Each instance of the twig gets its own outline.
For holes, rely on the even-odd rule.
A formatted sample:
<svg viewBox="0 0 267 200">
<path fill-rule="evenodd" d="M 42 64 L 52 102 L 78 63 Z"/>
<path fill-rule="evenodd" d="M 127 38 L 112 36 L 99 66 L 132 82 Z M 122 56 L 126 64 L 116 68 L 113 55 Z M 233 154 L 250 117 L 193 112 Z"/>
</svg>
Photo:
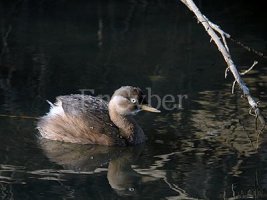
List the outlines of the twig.
<svg viewBox="0 0 267 200">
<path fill-rule="evenodd" d="M 234 94 L 235 85 L 236 83 L 236 79 L 234 82 L 233 80 L 232 89 L 232 94 Z"/>
<path fill-rule="evenodd" d="M 248 46 L 239 41 L 232 38 L 232 37 L 228 38 L 234 43 L 240 46 L 249 52 L 251 52 L 259 56 L 260 57 L 265 58 L 263 59 L 267 59 L 267 56 L 263 53 Z"/>
<path fill-rule="evenodd" d="M 180 0 L 194 13 L 198 20 L 204 27 L 206 31 L 210 36 L 214 42 L 217 46 L 219 51 L 221 52 L 228 67 L 227 68 L 225 72 L 225 76 L 227 76 L 228 69 L 231 71 L 235 79 L 235 82 L 237 82 L 244 95 L 247 99 L 248 102 L 254 113 L 260 121 L 263 126 L 265 126 L 265 120 L 258 106 L 258 104 L 251 95 L 249 89 L 246 85 L 244 81 L 242 79 L 231 57 L 228 47 L 226 43 L 225 37 L 230 37 L 230 35 L 221 30 L 218 26 L 209 21 L 200 11 L 197 6 L 196 6 L 192 0 Z M 218 36 L 216 32 L 220 33 L 220 37 Z M 223 41 L 222 43 L 221 39 L 222 37 Z"/>
<path fill-rule="evenodd" d="M 254 67 L 257 63 L 258 65 L 258 61 L 254 61 L 254 62 L 250 68 L 241 73 L 240 74 L 240 75 L 244 75 L 251 71 Z"/>
<path fill-rule="evenodd" d="M 220 34 L 223 40 L 223 43 L 227 51 L 229 52 L 229 50 L 225 37 L 229 38 L 231 37 L 230 34 L 229 34 L 225 32 L 217 25 L 212 22 L 204 15 L 203 15 L 206 20 L 206 22 L 208 22 L 211 27 Z"/>
</svg>

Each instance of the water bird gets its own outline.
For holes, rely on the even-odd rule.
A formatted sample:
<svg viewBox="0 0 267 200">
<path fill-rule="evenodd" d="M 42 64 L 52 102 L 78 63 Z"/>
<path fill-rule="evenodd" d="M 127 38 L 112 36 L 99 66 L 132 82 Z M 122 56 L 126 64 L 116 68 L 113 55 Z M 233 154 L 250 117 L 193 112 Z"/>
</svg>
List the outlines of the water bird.
<svg viewBox="0 0 267 200">
<path fill-rule="evenodd" d="M 108 102 L 98 97 L 94 97 L 89 95 L 75 94 L 72 95 L 58 96 L 54 104 L 50 103 L 50 111 L 44 116 L 39 119 L 37 123 L 37 129 L 39 130 L 40 136 L 47 139 L 65 142 L 84 144 L 95 144 L 113 146 L 117 145 L 118 146 L 135 145 L 143 143 L 146 139 L 146 137 L 142 129 L 132 116 L 136 114 L 140 111 L 159 112 L 159 110 L 153 107 L 148 104 L 144 94 L 140 88 L 131 86 L 123 86 L 115 91 L 111 98 L 112 99 Z"/>
</svg>

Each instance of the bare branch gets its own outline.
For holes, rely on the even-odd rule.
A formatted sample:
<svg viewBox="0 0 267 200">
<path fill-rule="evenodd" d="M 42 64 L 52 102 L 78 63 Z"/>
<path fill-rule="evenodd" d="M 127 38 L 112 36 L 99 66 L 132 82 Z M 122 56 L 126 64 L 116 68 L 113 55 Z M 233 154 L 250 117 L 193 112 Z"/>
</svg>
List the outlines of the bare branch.
<svg viewBox="0 0 267 200">
<path fill-rule="evenodd" d="M 227 68 L 225 72 L 225 76 L 227 76 L 228 69 L 231 71 L 235 79 L 235 82 L 237 82 L 245 97 L 246 97 L 249 104 L 253 111 L 256 116 L 265 127 L 265 120 L 263 116 L 262 115 L 257 103 L 256 103 L 254 99 L 251 95 L 249 89 L 246 85 L 244 81 L 242 79 L 232 59 L 226 42 L 225 37 L 229 38 L 231 36 L 230 35 L 221 30 L 220 27 L 211 22 L 202 14 L 198 8 L 194 3 L 193 0 L 181 0 L 195 15 L 196 16 L 198 21 L 203 25 L 206 31 L 210 36 L 214 42 L 217 46 L 219 51 L 221 52 L 228 67 Z M 221 37 L 221 38 L 216 34 L 219 33 Z M 222 37 L 223 43 L 221 40 Z"/>
</svg>

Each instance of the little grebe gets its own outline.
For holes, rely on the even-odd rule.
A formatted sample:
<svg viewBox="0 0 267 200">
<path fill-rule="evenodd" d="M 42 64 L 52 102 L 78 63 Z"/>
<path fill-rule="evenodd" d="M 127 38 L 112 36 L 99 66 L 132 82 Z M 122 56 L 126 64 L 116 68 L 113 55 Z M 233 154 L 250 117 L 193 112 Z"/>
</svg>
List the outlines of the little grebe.
<svg viewBox="0 0 267 200">
<path fill-rule="evenodd" d="M 57 97 L 57 100 L 55 104 L 50 103 L 51 107 L 50 112 L 39 119 L 37 127 L 42 137 L 47 139 L 74 143 L 87 144 L 114 145 L 118 145 L 122 146 L 139 144 L 145 142 L 145 136 L 142 129 L 133 118 L 133 115 L 142 110 L 153 112 L 160 112 L 160 111 L 148 105 L 143 93 L 140 88 L 129 86 L 124 86 L 115 91 L 109 103 L 100 98 L 87 95 L 83 95 L 77 94 Z"/>
</svg>

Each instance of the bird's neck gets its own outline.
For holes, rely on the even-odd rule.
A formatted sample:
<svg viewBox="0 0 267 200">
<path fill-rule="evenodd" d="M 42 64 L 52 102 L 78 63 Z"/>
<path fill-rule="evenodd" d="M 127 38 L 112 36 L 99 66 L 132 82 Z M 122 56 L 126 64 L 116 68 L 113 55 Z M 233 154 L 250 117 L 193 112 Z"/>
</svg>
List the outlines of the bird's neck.
<svg viewBox="0 0 267 200">
<path fill-rule="evenodd" d="M 116 111 L 116 110 L 109 107 L 109 115 L 112 122 L 119 128 L 120 132 L 121 135 L 126 139 L 129 144 L 139 144 L 144 142 L 145 140 L 145 136 L 142 129 L 141 128 L 137 123 L 132 116 L 128 115 L 122 115 L 117 112 Z"/>
</svg>

